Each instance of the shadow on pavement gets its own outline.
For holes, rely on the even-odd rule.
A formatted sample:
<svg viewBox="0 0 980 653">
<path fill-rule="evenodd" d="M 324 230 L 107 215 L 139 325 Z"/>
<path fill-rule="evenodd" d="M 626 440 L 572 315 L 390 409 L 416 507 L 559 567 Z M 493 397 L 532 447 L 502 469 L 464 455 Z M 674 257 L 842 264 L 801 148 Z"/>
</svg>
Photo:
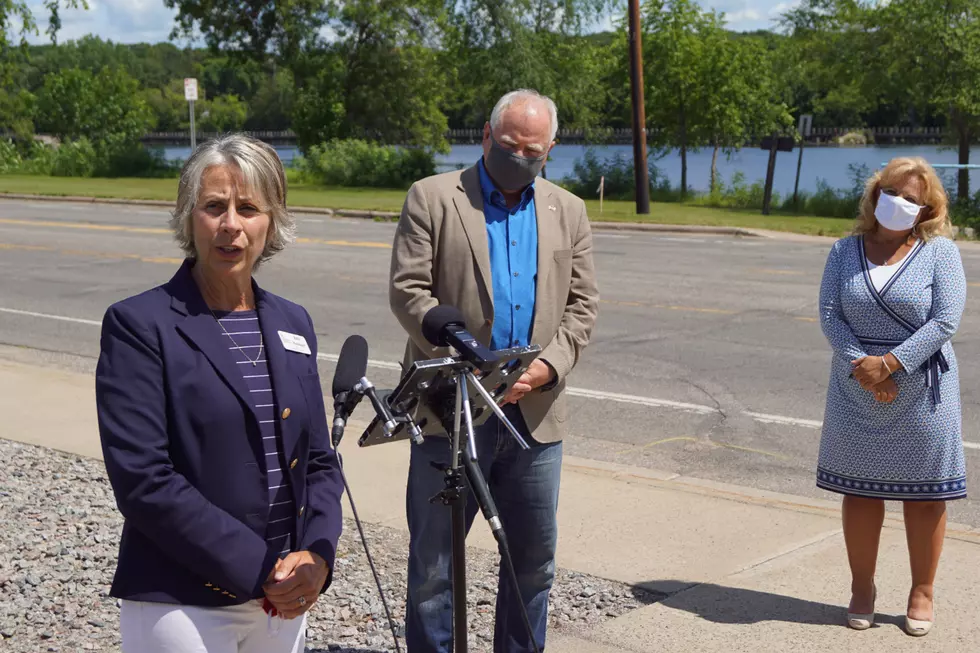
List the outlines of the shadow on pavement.
<svg viewBox="0 0 980 653">
<path fill-rule="evenodd" d="M 640 593 L 647 597 L 651 591 L 665 592 L 670 595 L 659 603 L 667 607 L 695 614 L 708 621 L 724 624 L 753 624 L 770 621 L 776 621 L 814 625 L 837 625 L 846 628 L 846 605 L 830 605 L 771 593 L 707 583 L 695 583 L 672 580 L 658 580 L 641 583 L 634 587 L 634 594 Z M 901 618 L 888 615 L 879 615 L 878 623 L 899 623 Z M 641 595 L 636 595 L 637 599 L 642 601 Z"/>
</svg>

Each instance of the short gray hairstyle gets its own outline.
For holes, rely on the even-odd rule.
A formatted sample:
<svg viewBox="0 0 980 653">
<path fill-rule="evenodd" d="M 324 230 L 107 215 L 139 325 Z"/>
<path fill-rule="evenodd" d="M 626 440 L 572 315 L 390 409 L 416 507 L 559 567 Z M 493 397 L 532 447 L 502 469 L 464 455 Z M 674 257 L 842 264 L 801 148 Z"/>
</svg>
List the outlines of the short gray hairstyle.
<svg viewBox="0 0 980 653">
<path fill-rule="evenodd" d="M 499 127 L 504 111 L 516 104 L 520 104 L 535 100 L 543 102 L 546 106 L 550 117 L 551 129 L 549 143 L 554 141 L 558 128 L 558 122 L 557 107 L 552 99 L 531 89 L 519 89 L 507 93 L 498 100 L 491 113 L 490 122 L 491 129 L 495 130 Z"/>
<path fill-rule="evenodd" d="M 232 165 L 240 170 L 245 184 L 250 191 L 259 193 L 266 206 L 259 206 L 260 211 L 270 214 L 271 222 L 270 233 L 263 251 L 256 265 L 270 258 L 295 239 L 296 223 L 286 206 L 287 185 L 284 170 L 279 156 L 271 146 L 258 140 L 242 134 L 230 134 L 207 142 L 197 147 L 182 168 L 178 188 L 177 202 L 170 223 L 176 241 L 188 257 L 196 258 L 196 250 L 193 238 L 193 222 L 191 216 L 198 201 L 203 177 L 209 168 L 224 165 Z"/>
</svg>

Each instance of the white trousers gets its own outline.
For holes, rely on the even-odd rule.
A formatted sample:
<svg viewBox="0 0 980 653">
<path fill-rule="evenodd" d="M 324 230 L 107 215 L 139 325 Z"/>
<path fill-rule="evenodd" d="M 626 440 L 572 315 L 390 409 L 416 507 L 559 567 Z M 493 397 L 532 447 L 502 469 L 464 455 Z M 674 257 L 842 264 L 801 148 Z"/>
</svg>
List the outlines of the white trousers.
<svg viewBox="0 0 980 653">
<path fill-rule="evenodd" d="M 251 601 L 242 605 L 226 607 L 200 607 L 122 600 L 120 620 L 123 653 L 304 653 L 307 615 L 291 620 L 267 616 L 260 601 Z"/>
</svg>

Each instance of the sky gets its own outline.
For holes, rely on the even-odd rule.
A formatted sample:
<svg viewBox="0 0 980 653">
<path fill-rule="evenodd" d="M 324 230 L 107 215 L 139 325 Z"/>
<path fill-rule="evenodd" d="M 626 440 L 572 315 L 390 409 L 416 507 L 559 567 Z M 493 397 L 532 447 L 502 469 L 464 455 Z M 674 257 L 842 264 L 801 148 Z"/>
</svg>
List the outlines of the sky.
<svg viewBox="0 0 980 653">
<path fill-rule="evenodd" d="M 105 39 L 120 43 L 158 42 L 167 40 L 174 24 L 175 10 L 167 9 L 162 0 L 88 0 L 89 10 L 67 10 L 62 12 L 62 28 L 58 37 L 61 42 L 75 39 L 88 34 L 95 34 Z M 798 4 L 799 0 L 702 0 L 702 6 L 724 12 L 730 29 L 743 31 L 774 27 L 773 21 L 784 11 Z M 39 24 L 40 35 L 28 39 L 35 44 L 49 42 L 44 32 L 46 24 L 43 0 L 29 0 Z M 611 28 L 619 16 L 609 16 L 592 28 L 597 31 Z"/>
</svg>

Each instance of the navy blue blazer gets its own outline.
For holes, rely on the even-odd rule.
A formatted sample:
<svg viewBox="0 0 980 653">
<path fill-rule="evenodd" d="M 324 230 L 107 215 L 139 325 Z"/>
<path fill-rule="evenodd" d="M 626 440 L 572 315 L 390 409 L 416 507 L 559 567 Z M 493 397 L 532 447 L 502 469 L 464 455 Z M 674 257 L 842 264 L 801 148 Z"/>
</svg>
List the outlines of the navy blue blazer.
<svg viewBox="0 0 980 653">
<path fill-rule="evenodd" d="M 262 586 L 277 561 L 278 552 L 264 540 L 269 510 L 264 453 L 258 422 L 250 403 L 246 385 L 191 274 L 193 263 L 188 259 L 169 283 L 112 305 L 104 316 L 96 381 L 97 413 L 106 468 L 124 524 L 111 596 L 127 599 L 201 606 L 233 605 L 263 596 Z M 295 518 L 296 549 L 316 552 L 333 569 L 337 542 L 342 528 L 342 484 L 337 457 L 332 448 L 316 363 L 316 339 L 311 318 L 303 307 L 260 289 L 253 281 L 258 318 L 265 337 L 266 355 L 281 414 L 279 426 L 297 508 Z M 285 350 L 278 331 L 305 336 L 312 355 Z"/>
</svg>

